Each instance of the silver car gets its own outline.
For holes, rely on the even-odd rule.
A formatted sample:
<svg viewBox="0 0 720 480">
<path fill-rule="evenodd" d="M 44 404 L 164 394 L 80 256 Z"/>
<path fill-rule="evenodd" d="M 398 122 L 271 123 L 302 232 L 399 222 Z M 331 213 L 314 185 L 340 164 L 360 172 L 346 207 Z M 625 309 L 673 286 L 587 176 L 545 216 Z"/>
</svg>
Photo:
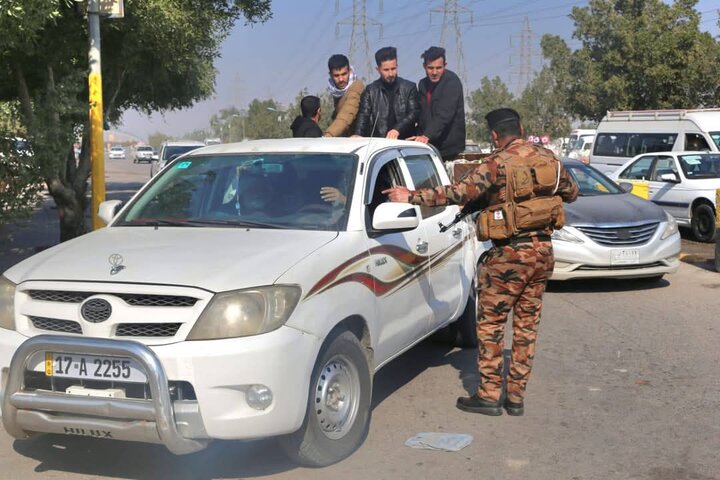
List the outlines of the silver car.
<svg viewBox="0 0 720 480">
<path fill-rule="evenodd" d="M 689 227 L 697 241 L 712 242 L 715 233 L 716 211 L 716 192 L 720 187 L 720 154 L 713 152 L 659 152 L 638 155 L 609 176 L 617 180 L 644 180 L 648 182 L 649 200 L 662 207 L 673 216 L 681 227 Z"/>
<path fill-rule="evenodd" d="M 566 160 L 563 164 L 576 181 L 580 189 L 580 195 L 575 202 L 565 205 L 566 224 L 563 228 L 554 232 L 552 237 L 556 261 L 551 280 L 564 280 L 594 277 L 651 278 L 660 280 L 664 274 L 674 272 L 679 268 L 680 238 L 676 221 L 658 206 L 629 193 L 630 184 L 618 185 L 595 169 L 578 161 Z"/>
</svg>

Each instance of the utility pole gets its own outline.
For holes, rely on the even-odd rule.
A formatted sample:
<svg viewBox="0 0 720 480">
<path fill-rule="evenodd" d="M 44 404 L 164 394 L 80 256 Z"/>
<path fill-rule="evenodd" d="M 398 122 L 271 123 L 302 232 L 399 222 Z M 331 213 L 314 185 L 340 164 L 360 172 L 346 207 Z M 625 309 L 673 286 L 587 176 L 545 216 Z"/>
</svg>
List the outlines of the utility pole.
<svg viewBox="0 0 720 480">
<path fill-rule="evenodd" d="M 339 37 L 341 25 L 351 25 L 350 44 L 348 54 L 351 60 L 358 46 L 358 37 L 362 37 L 363 47 L 361 54 L 365 64 L 367 79 L 371 78 L 373 69 L 372 66 L 368 35 L 368 27 L 375 27 L 379 28 L 379 37 L 383 38 L 383 25 L 375 19 L 367 16 L 367 0 L 353 0 L 352 7 L 352 15 L 341 20 L 336 23 L 336 38 Z M 339 5 L 339 0 L 336 0 L 336 12 L 338 11 Z M 380 3 L 380 11 L 382 11 L 383 5 L 381 0 Z"/>
<path fill-rule="evenodd" d="M 91 166 L 91 178 L 92 190 L 91 194 L 92 222 L 93 230 L 101 228 L 105 225 L 98 216 L 99 204 L 105 200 L 105 173 L 103 139 L 103 104 L 101 62 L 100 13 L 100 0 L 88 0 L 89 44 L 89 60 L 90 72 L 88 77 L 89 93 L 90 152 Z"/>
<path fill-rule="evenodd" d="M 444 0 L 444 6 L 431 9 L 430 14 L 430 24 L 432 24 L 432 13 L 442 13 L 443 19 L 440 41 L 440 46 L 446 48 L 448 30 L 451 26 L 454 31 L 454 41 L 456 49 L 457 70 L 464 84 L 467 85 L 467 72 L 464 60 L 464 52 L 462 42 L 462 32 L 460 28 L 461 21 L 461 16 L 469 16 L 470 19 L 469 24 L 474 24 L 474 16 L 472 10 L 460 4 L 458 0 Z"/>
<path fill-rule="evenodd" d="M 534 35 L 530 26 L 529 17 L 526 15 L 523 20 L 523 27 L 519 36 L 520 40 L 520 44 L 518 49 L 518 53 L 513 56 L 519 57 L 520 61 L 519 68 L 510 72 L 511 76 L 516 74 L 516 95 L 521 95 L 524 90 L 530 83 L 533 71 L 532 58 L 535 54 L 533 53 L 532 42 Z M 513 37 L 511 35 L 511 47 Z M 512 55 L 511 58 L 511 66 L 512 64 Z"/>
</svg>

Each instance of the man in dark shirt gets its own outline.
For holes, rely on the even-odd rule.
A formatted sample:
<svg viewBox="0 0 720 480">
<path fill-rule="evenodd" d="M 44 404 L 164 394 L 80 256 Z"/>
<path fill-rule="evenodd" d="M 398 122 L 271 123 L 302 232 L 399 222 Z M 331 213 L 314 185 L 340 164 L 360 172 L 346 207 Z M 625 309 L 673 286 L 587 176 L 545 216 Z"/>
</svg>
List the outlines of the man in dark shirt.
<svg viewBox="0 0 720 480">
<path fill-rule="evenodd" d="M 415 134 L 416 124 L 419 114 L 419 107 L 416 88 L 415 84 L 397 76 L 398 65 L 396 47 L 383 47 L 376 52 L 375 57 L 378 71 L 380 78 L 368 85 L 362 95 L 354 136 L 364 136 L 383 137 L 393 139 L 404 139 Z"/>
<path fill-rule="evenodd" d="M 459 77 L 453 72 L 446 69 L 445 49 L 438 47 L 430 47 L 422 55 L 426 77 L 420 80 L 418 87 L 421 107 L 419 121 L 418 136 L 410 138 L 423 143 L 430 143 L 438 149 L 444 161 L 456 160 L 458 154 L 464 151 L 466 130 L 465 125 L 464 99 L 463 88 Z"/>
<path fill-rule="evenodd" d="M 290 127 L 293 133 L 293 137 L 322 137 L 323 133 L 318 124 L 321 117 L 320 100 L 317 96 L 306 96 L 302 98 L 300 103 L 301 115 L 296 117 Z"/>
</svg>

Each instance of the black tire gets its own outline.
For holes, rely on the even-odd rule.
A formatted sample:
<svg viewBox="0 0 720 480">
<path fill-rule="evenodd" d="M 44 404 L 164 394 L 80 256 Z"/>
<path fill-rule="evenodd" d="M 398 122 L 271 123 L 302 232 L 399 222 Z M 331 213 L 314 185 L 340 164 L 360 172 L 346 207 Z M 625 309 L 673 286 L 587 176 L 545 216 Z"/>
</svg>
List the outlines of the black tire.
<svg viewBox="0 0 720 480">
<path fill-rule="evenodd" d="M 352 454 L 363 442 L 367 435 L 371 415 L 372 381 L 368 361 L 363 348 L 355 335 L 347 331 L 327 340 L 321 351 L 312 374 L 307 409 L 303 424 L 297 432 L 280 438 L 280 444 L 288 455 L 300 464 L 311 467 L 321 467 L 333 464 Z M 329 404 L 334 402 L 336 409 Z"/>
<path fill-rule="evenodd" d="M 462 348 L 478 348 L 477 327 L 477 293 L 474 282 L 470 287 L 470 291 L 468 297 L 463 313 L 450 327 L 452 333 L 453 345 Z"/>
<path fill-rule="evenodd" d="M 709 242 L 713 241 L 715 234 L 715 212 L 712 206 L 706 203 L 700 203 L 693 209 L 691 223 L 692 233 L 697 240 L 701 242 Z"/>
</svg>

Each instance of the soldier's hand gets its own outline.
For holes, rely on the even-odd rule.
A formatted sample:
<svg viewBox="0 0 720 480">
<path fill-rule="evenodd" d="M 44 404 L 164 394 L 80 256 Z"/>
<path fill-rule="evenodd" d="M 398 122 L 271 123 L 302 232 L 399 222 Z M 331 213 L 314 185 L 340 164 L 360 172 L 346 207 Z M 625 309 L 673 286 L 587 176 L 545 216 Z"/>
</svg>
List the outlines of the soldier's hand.
<svg viewBox="0 0 720 480">
<path fill-rule="evenodd" d="M 416 136 L 410 137 L 406 140 L 421 142 L 420 143 L 428 144 L 429 142 L 429 137 L 428 137 L 424 135 L 420 135 Z"/>
<path fill-rule="evenodd" d="M 408 203 L 410 196 L 410 190 L 403 186 L 398 186 L 381 191 L 381 193 L 388 196 L 389 201 L 394 202 L 399 202 Z"/>
</svg>

